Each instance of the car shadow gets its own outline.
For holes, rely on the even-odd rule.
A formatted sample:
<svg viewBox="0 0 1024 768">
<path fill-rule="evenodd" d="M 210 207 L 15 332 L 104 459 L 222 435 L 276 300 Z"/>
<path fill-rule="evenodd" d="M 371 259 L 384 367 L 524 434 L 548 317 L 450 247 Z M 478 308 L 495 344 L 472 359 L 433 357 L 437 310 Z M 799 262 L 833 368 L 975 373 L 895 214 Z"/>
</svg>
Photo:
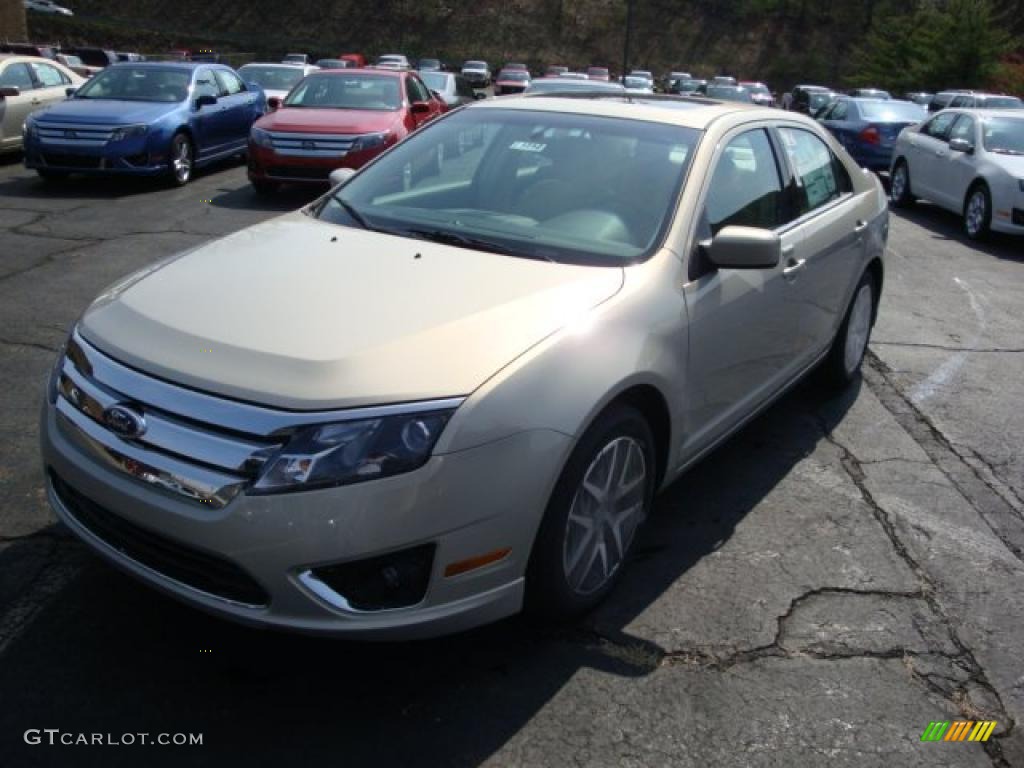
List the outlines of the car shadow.
<svg viewBox="0 0 1024 768">
<path fill-rule="evenodd" d="M 28 728 L 55 728 L 74 733 L 203 733 L 203 747 L 145 750 L 146 765 L 224 765 L 245 755 L 259 755 L 261 764 L 302 763 L 360 765 L 477 765 L 492 755 L 547 705 L 579 671 L 590 668 L 608 675 L 640 678 L 655 671 L 663 653 L 657 645 L 629 635 L 624 628 L 693 566 L 727 541 L 743 518 L 815 448 L 825 429 L 839 422 L 856 399 L 860 385 L 832 398 L 812 380 L 802 383 L 662 494 L 639 543 L 635 572 L 602 608 L 601 636 L 629 643 L 630 653 L 611 653 L 589 618 L 566 626 L 540 625 L 520 616 L 445 639 L 403 643 L 369 644 L 249 629 L 209 616 L 157 594 L 93 558 L 41 612 L 29 629 L 6 649 L 0 669 L 0 697 L 13 705 L 0 708 L 0 734 L 15 765 L 27 751 L 34 765 L 66 764 L 68 748 L 26 747 L 21 736 Z M 75 749 L 75 765 L 137 764 L 141 750 Z M 0 574 L 11 557 L 16 545 L 0 553 Z"/>
<path fill-rule="evenodd" d="M 285 185 L 272 194 L 261 194 L 256 192 L 249 183 L 237 188 L 220 190 L 221 194 L 212 197 L 211 205 L 222 208 L 236 210 L 280 211 L 282 212 L 295 210 L 306 205 L 327 191 L 327 186 Z"/>
<path fill-rule="evenodd" d="M 958 242 L 969 248 L 1003 260 L 1024 262 L 1024 249 L 1021 248 L 1022 237 L 996 232 L 991 233 L 987 239 L 982 241 L 972 241 L 963 233 L 962 218 L 951 212 L 930 203 L 920 201 L 912 206 L 891 211 L 896 215 L 931 231 L 933 239 Z"/>
</svg>

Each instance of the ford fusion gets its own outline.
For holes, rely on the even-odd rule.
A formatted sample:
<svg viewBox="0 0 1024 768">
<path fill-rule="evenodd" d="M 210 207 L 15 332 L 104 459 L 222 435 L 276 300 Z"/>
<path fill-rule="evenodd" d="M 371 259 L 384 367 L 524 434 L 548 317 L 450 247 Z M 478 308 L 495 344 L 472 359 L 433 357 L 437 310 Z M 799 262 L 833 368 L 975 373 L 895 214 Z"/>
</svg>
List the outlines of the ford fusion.
<svg viewBox="0 0 1024 768">
<path fill-rule="evenodd" d="M 107 67 L 76 91 L 73 97 L 36 112 L 25 123 L 25 165 L 46 178 L 62 178 L 70 173 L 164 176 L 179 186 L 190 181 L 195 168 L 244 152 L 251 125 L 264 112 L 265 98 L 256 86 L 247 86 L 231 68 L 217 64 L 175 63 L 122 63 Z"/>
<path fill-rule="evenodd" d="M 457 631 L 528 609 L 547 616 L 573 616 L 594 607 L 619 580 L 656 493 L 814 367 L 840 387 L 858 375 L 882 287 L 888 218 L 885 194 L 818 125 L 800 115 L 735 104 L 587 94 L 488 101 L 450 113 L 397 145 L 307 207 L 160 262 L 109 287 L 79 318 L 50 377 L 40 430 L 49 499 L 61 520 L 94 550 L 144 582 L 203 609 L 251 624 L 370 638 L 411 638 Z"/>
</svg>

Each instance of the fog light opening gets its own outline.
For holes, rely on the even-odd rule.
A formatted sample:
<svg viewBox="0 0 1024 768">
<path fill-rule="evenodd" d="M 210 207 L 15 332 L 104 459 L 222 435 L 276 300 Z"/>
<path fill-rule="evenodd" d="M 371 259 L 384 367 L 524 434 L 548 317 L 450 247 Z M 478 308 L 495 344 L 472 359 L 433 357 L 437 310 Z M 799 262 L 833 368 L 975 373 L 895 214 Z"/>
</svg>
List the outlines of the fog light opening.
<svg viewBox="0 0 1024 768">
<path fill-rule="evenodd" d="M 426 594 L 432 569 L 436 544 L 430 543 L 362 560 L 315 568 L 311 572 L 313 576 L 341 599 L 330 601 L 344 608 L 359 611 L 374 611 L 409 607 L 421 603 Z"/>
</svg>

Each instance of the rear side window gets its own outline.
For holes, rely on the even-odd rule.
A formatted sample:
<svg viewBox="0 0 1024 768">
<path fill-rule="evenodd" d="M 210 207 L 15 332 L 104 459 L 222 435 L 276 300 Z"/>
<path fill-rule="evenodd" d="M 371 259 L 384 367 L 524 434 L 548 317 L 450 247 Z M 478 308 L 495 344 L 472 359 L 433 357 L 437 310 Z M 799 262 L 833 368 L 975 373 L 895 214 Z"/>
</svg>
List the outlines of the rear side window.
<svg viewBox="0 0 1024 768">
<path fill-rule="evenodd" d="M 705 213 L 713 235 L 726 226 L 734 225 L 774 229 L 784 224 L 784 197 L 777 161 L 767 134 L 762 128 L 741 134 L 730 141 L 720 156 L 711 181 L 705 205 Z"/>
<path fill-rule="evenodd" d="M 808 131 L 794 128 L 781 127 L 777 130 L 795 173 L 796 187 L 796 206 L 798 213 L 802 215 L 828 204 L 852 190 L 852 183 L 844 166 L 821 139 Z"/>
<path fill-rule="evenodd" d="M 26 64 L 22 63 L 15 63 L 6 67 L 0 74 L 0 86 L 7 87 L 18 87 L 22 92 L 36 88 L 33 80 Z"/>
<path fill-rule="evenodd" d="M 70 79 L 54 66 L 44 63 L 38 63 L 32 62 L 32 66 L 39 81 L 44 88 L 51 87 L 55 87 L 70 84 Z"/>
</svg>

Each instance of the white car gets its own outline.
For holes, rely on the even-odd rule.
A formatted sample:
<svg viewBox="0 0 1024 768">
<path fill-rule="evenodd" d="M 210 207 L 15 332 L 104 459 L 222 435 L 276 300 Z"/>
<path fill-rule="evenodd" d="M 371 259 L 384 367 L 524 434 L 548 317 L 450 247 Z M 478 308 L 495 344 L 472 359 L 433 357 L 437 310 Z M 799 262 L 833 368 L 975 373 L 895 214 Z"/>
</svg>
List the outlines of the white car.
<svg viewBox="0 0 1024 768">
<path fill-rule="evenodd" d="M 409 70 L 412 68 L 410 63 L 405 55 L 395 54 L 387 54 L 379 57 L 374 66 L 377 68 L 396 70 Z"/>
<path fill-rule="evenodd" d="M 965 234 L 972 239 L 982 239 L 991 231 L 1024 235 L 1024 110 L 947 109 L 938 113 L 925 123 L 904 129 L 897 140 L 891 168 L 891 200 L 896 207 L 908 206 L 917 198 L 923 198 L 963 216 Z"/>
<path fill-rule="evenodd" d="M 69 16 L 74 16 L 73 12 L 68 8 L 57 5 L 51 0 L 24 0 L 24 9 L 44 13 L 55 14 Z"/>
<path fill-rule="evenodd" d="M 75 89 L 85 83 L 85 79 L 60 63 L 39 57 L 0 54 L 0 153 L 20 151 L 23 144 L 23 126 L 28 115 L 52 103 L 66 99 L 69 89 Z"/>
<path fill-rule="evenodd" d="M 267 100 L 274 99 L 283 100 L 295 85 L 299 83 L 305 76 L 321 68 L 311 65 L 304 65 L 277 63 L 257 63 L 244 64 L 238 71 L 239 76 L 247 83 L 254 83 L 260 86 L 264 93 Z"/>
<path fill-rule="evenodd" d="M 636 94 L 653 94 L 653 87 L 650 81 L 641 76 L 628 75 L 623 78 L 623 85 L 627 93 Z"/>
</svg>

